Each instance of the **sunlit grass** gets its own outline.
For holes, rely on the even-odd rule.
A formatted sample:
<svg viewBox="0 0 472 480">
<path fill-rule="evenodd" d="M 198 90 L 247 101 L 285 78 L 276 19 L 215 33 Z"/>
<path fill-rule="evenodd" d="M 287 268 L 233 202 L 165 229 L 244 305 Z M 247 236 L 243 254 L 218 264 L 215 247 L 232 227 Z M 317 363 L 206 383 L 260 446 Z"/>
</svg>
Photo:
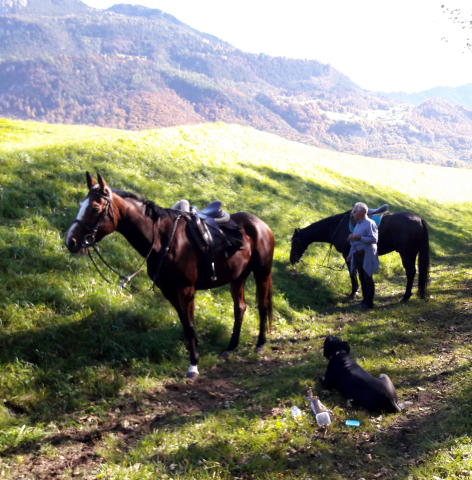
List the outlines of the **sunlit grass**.
<svg viewBox="0 0 472 480">
<path fill-rule="evenodd" d="M 33 446 L 40 446 L 42 455 L 55 458 L 60 450 L 45 440 L 63 428 L 83 428 L 78 419 L 87 414 L 104 420 L 118 408 L 121 421 L 128 421 L 123 406 L 134 404 L 145 410 L 149 391 L 159 397 L 171 381 L 182 386 L 188 355 L 177 314 L 160 293 L 129 296 L 104 283 L 86 259 L 70 255 L 63 244 L 65 233 L 86 193 L 84 172 L 99 169 L 111 186 L 140 193 L 166 207 L 185 197 L 199 207 L 219 198 L 228 212 L 246 210 L 264 219 L 275 233 L 274 284 L 275 330 L 266 349 L 266 360 L 258 360 L 250 351 L 259 327 L 254 282 L 250 279 L 245 290 L 248 304 L 238 355 L 223 367 L 217 356 L 229 340 L 232 324 L 232 301 L 228 287 L 196 294 L 196 322 L 200 343 L 200 369 L 208 380 L 225 368 L 231 382 L 248 393 L 211 412 L 182 418 L 167 404 L 165 423 L 125 445 L 117 433 L 106 434 L 96 448 L 103 458 L 94 475 L 115 479 L 166 478 L 323 478 L 367 478 L 387 467 L 389 478 L 449 478 L 471 468 L 467 451 L 472 419 L 470 362 L 472 355 L 468 336 L 472 311 L 471 171 L 372 159 L 316 149 L 247 128 L 217 124 L 134 133 L 84 127 L 68 127 L 1 120 L 0 129 L 0 323 L 0 475 L 15 479 L 12 466 L 23 462 Z M 377 309 L 360 314 L 345 300 L 351 286 L 346 272 L 324 269 L 328 245 L 310 245 L 302 264 L 287 267 L 292 230 L 349 208 L 360 199 L 375 207 L 387 202 L 393 211 L 411 211 L 422 215 L 431 226 L 432 280 L 427 303 L 413 297 L 407 305 L 399 304 L 406 281 L 398 254 L 381 257 L 381 271 L 376 275 Z M 328 332 L 349 341 L 354 357 L 373 374 L 388 373 L 403 400 L 425 392 L 438 398 L 436 411 L 414 408 L 402 415 L 377 417 L 362 411 L 353 411 L 339 395 L 322 392 L 317 381 L 326 367 L 319 348 Z M 117 234 L 102 241 L 102 250 L 118 270 L 130 273 L 140 261 L 138 255 Z M 324 437 L 319 430 L 303 396 L 313 387 L 337 418 Z M 291 418 L 288 408 L 296 403 L 304 414 L 298 423 Z M 349 431 L 343 422 L 350 417 L 360 420 L 361 428 Z M 342 268 L 341 258 L 334 252 L 329 266 Z M 401 422 L 411 421 L 417 426 L 401 434 Z M 150 285 L 144 274 L 137 281 L 143 288 Z"/>
</svg>

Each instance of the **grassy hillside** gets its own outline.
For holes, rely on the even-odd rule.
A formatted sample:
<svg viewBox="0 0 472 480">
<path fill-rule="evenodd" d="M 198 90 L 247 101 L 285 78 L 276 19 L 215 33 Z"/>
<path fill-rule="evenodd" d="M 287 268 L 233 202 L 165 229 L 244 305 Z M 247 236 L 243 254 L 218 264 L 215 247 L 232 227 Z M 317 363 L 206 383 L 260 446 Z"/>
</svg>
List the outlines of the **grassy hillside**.
<svg viewBox="0 0 472 480">
<path fill-rule="evenodd" d="M 471 471 L 470 433 L 472 428 L 470 330 L 472 315 L 471 170 L 452 169 L 351 156 L 294 143 L 250 128 L 217 124 L 134 133 L 86 127 L 71 127 L 0 120 L 0 381 L 0 476 L 6 477 L 143 479 L 148 478 L 422 478 L 455 478 Z M 70 256 L 63 243 L 66 232 L 86 194 L 85 171 L 98 169 L 113 187 L 139 192 L 165 207 L 184 197 L 199 207 L 219 198 L 229 212 L 246 210 L 267 221 L 277 238 L 274 271 L 275 328 L 261 359 L 251 353 L 258 326 L 253 281 L 246 286 L 248 304 L 238 356 L 222 363 L 217 356 L 227 344 L 232 326 L 232 303 L 228 288 L 196 293 L 196 324 L 200 340 L 201 378 L 194 386 L 183 383 L 189 357 L 177 315 L 160 293 L 130 296 L 104 283 L 85 257 Z M 406 279 L 397 254 L 382 257 L 377 282 L 376 309 L 359 313 L 345 298 L 350 289 L 347 273 L 322 268 L 328 245 L 311 245 L 301 265 L 287 266 L 293 229 L 348 209 L 359 199 L 374 207 L 388 202 L 392 211 L 411 211 L 422 215 L 431 226 L 432 280 L 427 303 L 414 298 L 406 305 L 399 303 Z M 352 355 L 373 374 L 389 373 L 402 400 L 413 400 L 414 406 L 400 415 L 378 416 L 350 408 L 339 394 L 322 390 L 317 380 L 327 368 L 320 348 L 328 332 L 349 341 Z M 118 235 L 105 238 L 100 247 L 116 268 L 131 272 L 139 263 L 137 254 Z M 319 429 L 304 397 L 310 387 L 334 413 L 335 421 L 325 433 Z M 293 404 L 301 408 L 304 416 L 296 423 L 288 411 Z M 358 418 L 362 426 L 348 430 L 344 421 Z M 330 266 L 341 267 L 341 258 L 334 254 Z M 144 288 L 151 284 L 144 273 L 138 281 Z"/>
</svg>

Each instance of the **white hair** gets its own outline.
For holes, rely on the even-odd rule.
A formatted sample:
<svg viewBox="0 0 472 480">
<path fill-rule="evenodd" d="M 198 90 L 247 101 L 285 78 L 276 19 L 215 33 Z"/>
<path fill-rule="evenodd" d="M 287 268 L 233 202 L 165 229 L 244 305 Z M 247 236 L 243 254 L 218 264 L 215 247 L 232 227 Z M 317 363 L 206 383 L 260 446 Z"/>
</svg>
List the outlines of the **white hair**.
<svg viewBox="0 0 472 480">
<path fill-rule="evenodd" d="M 357 202 L 354 207 L 353 210 L 353 212 L 356 208 L 362 211 L 366 214 L 368 213 L 368 208 L 366 204 L 361 202 Z"/>
</svg>

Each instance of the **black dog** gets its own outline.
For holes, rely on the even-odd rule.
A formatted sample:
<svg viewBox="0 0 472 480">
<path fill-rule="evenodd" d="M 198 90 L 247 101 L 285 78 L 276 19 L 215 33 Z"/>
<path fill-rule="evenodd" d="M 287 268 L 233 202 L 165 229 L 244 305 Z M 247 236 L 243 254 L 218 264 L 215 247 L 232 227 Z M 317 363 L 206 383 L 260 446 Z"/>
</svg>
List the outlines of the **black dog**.
<svg viewBox="0 0 472 480">
<path fill-rule="evenodd" d="M 328 388 L 334 388 L 348 399 L 353 400 L 355 404 L 371 411 L 390 413 L 400 412 L 405 405 L 411 404 L 411 402 L 403 402 L 399 403 L 397 393 L 393 384 L 389 377 L 385 374 L 381 374 L 379 378 L 375 378 L 360 367 L 353 358 L 349 355 L 350 349 L 348 343 L 343 341 L 337 337 L 329 336 L 325 339 L 323 356 L 329 359 L 329 361 L 325 377 L 320 379 L 323 387 Z"/>
</svg>

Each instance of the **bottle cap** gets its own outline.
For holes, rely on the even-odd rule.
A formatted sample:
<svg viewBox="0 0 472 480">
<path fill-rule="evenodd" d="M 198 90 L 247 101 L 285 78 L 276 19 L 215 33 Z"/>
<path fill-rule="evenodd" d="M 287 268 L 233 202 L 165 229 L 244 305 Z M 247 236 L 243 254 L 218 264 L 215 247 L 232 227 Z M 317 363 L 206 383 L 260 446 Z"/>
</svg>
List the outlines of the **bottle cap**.
<svg viewBox="0 0 472 480">
<path fill-rule="evenodd" d="M 345 424 L 348 426 L 350 426 L 355 427 L 360 426 L 360 422 L 356 420 L 346 420 Z"/>
</svg>

